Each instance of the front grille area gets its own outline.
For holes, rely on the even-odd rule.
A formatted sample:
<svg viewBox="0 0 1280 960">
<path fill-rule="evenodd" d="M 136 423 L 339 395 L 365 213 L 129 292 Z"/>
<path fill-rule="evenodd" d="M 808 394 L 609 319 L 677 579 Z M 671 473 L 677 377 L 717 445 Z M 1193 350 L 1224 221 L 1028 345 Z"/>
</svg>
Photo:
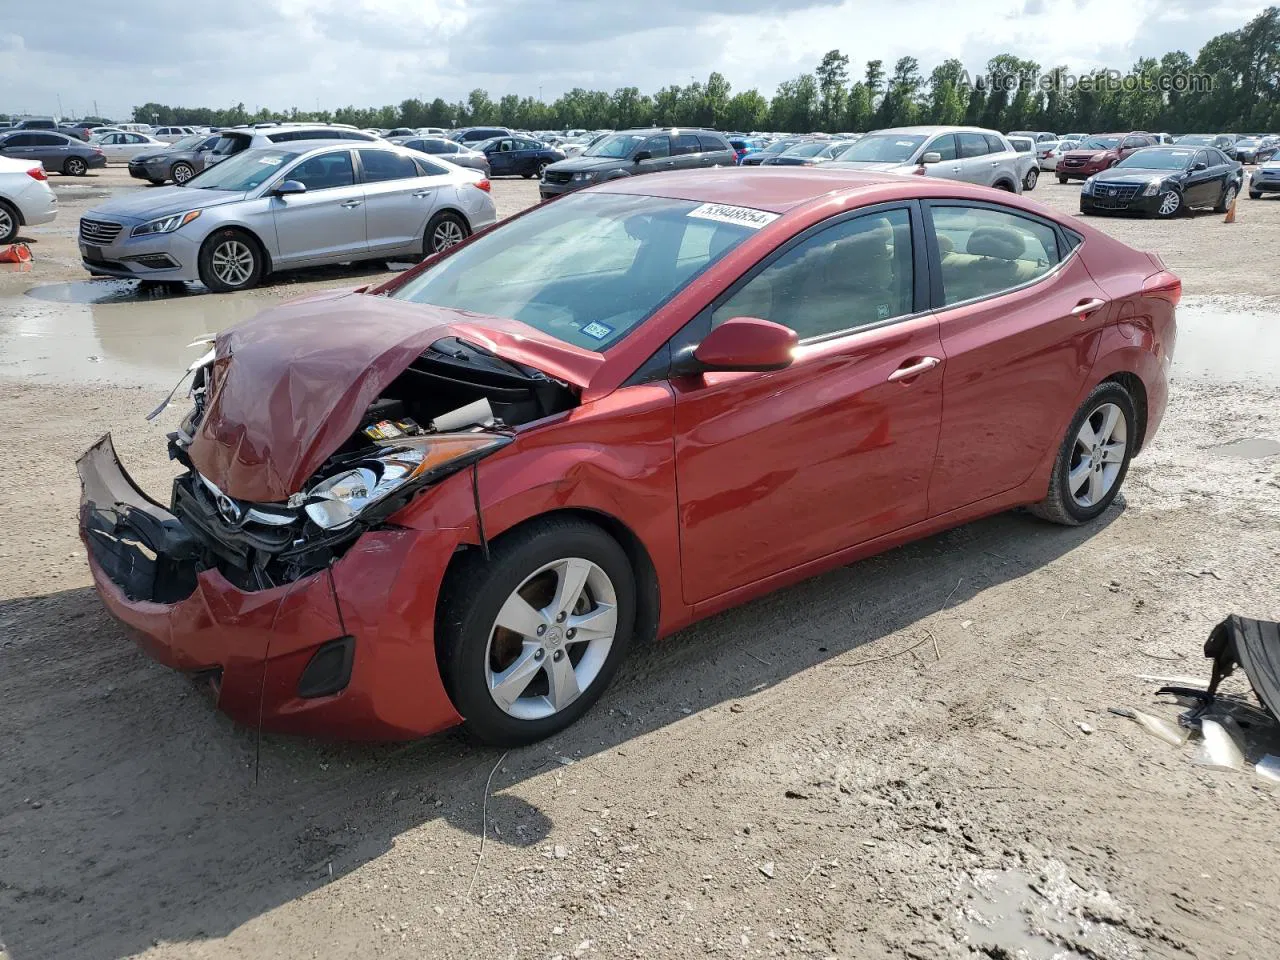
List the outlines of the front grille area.
<svg viewBox="0 0 1280 960">
<path fill-rule="evenodd" d="M 123 230 L 123 224 L 81 218 L 80 223 L 80 239 L 86 243 L 100 246 L 112 244 Z"/>
<path fill-rule="evenodd" d="M 1127 208 L 1129 204 L 1136 196 L 1140 188 L 1140 185 L 1122 184 L 1109 185 L 1101 184 L 1095 186 L 1093 192 L 1094 206 L 1104 209 L 1122 209 Z"/>
<path fill-rule="evenodd" d="M 572 181 L 572 173 L 566 172 L 546 170 L 544 173 L 544 181 L 548 183 L 561 184 L 566 184 Z"/>
<path fill-rule="evenodd" d="M 1066 157 L 1063 161 L 1064 165 L 1070 167 L 1083 167 L 1086 163 L 1086 159 L 1080 158 Z"/>
</svg>

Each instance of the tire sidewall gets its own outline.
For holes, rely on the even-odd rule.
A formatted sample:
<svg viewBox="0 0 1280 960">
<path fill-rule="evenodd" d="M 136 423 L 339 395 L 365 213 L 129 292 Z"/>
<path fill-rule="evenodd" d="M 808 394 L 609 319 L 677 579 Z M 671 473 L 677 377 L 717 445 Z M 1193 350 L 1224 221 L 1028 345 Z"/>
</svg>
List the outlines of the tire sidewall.
<svg viewBox="0 0 1280 960">
<path fill-rule="evenodd" d="M 1039 173 L 1037 169 L 1031 169 L 1024 179 L 1024 190 L 1034 190 L 1038 182 L 1039 177 Z"/>
<path fill-rule="evenodd" d="M 1098 517 L 1110 507 L 1122 487 L 1132 460 L 1137 436 L 1136 413 L 1132 399 L 1127 391 L 1117 383 L 1108 383 L 1092 392 L 1087 400 L 1076 413 L 1069 426 L 1056 461 L 1052 482 L 1066 512 L 1075 523 L 1086 523 Z M 1120 408 L 1126 420 L 1126 443 L 1125 458 L 1111 488 L 1099 503 L 1087 508 L 1079 505 L 1072 495 L 1069 484 L 1070 462 L 1077 435 L 1085 420 L 1105 403 L 1113 403 Z"/>
<path fill-rule="evenodd" d="M 174 165 L 171 171 L 171 177 L 175 184 L 181 185 L 194 176 L 194 169 L 188 164 L 180 163 Z M 180 167 L 190 172 L 185 180 L 178 180 L 177 173 Z"/>
<path fill-rule="evenodd" d="M 9 218 L 11 222 L 11 229 L 4 233 L 0 233 L 0 244 L 7 244 L 13 242 L 16 238 L 20 230 L 20 217 L 16 209 L 5 201 L 0 200 L 0 211 L 3 211 Z"/>
<path fill-rule="evenodd" d="M 442 605 L 438 624 L 440 668 L 449 696 L 473 733 L 487 742 L 506 745 L 527 744 L 549 736 L 571 725 L 591 708 L 611 682 L 630 644 L 636 619 L 636 591 L 634 573 L 626 554 L 614 539 L 598 527 L 584 522 L 551 525 L 501 549 L 495 548 L 493 558 L 488 563 L 479 558 L 465 575 L 455 578 Z M 489 693 L 485 673 L 489 636 L 502 604 L 530 574 L 547 564 L 569 557 L 580 557 L 596 563 L 611 579 L 617 596 L 617 631 L 607 659 L 591 685 L 568 707 L 552 716 L 532 721 L 515 719 L 500 708 Z"/>
<path fill-rule="evenodd" d="M 462 232 L 462 240 L 466 240 L 470 233 L 469 227 L 460 216 L 450 211 L 442 211 L 433 216 L 429 221 L 426 227 L 423 246 L 425 256 L 430 256 L 444 252 L 452 247 L 437 250 L 434 245 L 435 233 L 441 223 L 450 220 L 458 224 Z"/>
<path fill-rule="evenodd" d="M 1157 206 L 1156 217 L 1160 219 L 1171 219 L 1176 217 L 1184 210 L 1184 202 L 1181 194 L 1175 190 L 1170 190 L 1160 195 L 1158 199 L 1163 203 L 1163 199 L 1167 194 L 1171 193 L 1178 197 L 1178 205 L 1172 212 L 1168 213 L 1162 212 L 1159 206 Z"/>
<path fill-rule="evenodd" d="M 210 290 L 216 293 L 232 292 L 250 289 L 258 285 L 264 273 L 263 255 L 260 247 L 249 235 L 234 229 L 220 229 L 211 234 L 202 244 L 198 259 L 198 270 L 202 283 Z M 228 239 L 237 239 L 247 244 L 255 259 L 254 270 L 246 282 L 238 286 L 229 285 L 218 279 L 212 268 L 213 253 L 217 246 Z"/>
</svg>

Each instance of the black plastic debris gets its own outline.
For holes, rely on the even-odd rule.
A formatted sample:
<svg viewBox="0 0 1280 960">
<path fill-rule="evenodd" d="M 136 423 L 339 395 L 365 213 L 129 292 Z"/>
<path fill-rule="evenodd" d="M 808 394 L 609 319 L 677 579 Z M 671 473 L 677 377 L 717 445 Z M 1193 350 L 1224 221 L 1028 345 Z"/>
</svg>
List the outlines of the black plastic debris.
<svg viewBox="0 0 1280 960">
<path fill-rule="evenodd" d="M 1204 647 L 1205 656 L 1213 661 L 1212 677 L 1207 690 L 1175 686 L 1162 687 L 1158 692 L 1194 698 L 1207 704 L 1213 700 L 1222 681 L 1231 676 L 1237 665 L 1243 669 L 1257 698 L 1274 719 L 1280 720 L 1280 624 L 1232 615 L 1214 627 Z"/>
</svg>

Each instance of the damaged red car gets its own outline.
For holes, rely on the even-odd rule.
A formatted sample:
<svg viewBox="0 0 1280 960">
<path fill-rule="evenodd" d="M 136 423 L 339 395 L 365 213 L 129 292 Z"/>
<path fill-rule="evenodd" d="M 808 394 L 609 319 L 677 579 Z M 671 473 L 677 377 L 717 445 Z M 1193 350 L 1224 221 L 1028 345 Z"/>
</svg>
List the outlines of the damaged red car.
<svg viewBox="0 0 1280 960">
<path fill-rule="evenodd" d="M 212 685 L 219 707 L 239 722 L 285 732 L 350 739 L 416 738 L 462 722 L 487 742 L 522 744 L 554 733 L 584 715 L 614 677 L 629 646 L 819 572 L 976 518 L 1025 505 L 1058 524 L 1087 523 L 1111 505 L 1133 456 L 1156 434 L 1165 406 L 1180 283 L 1156 258 L 1017 196 L 939 179 L 787 168 L 744 178 L 725 170 L 690 171 L 615 181 L 529 210 L 373 290 L 325 293 L 282 305 L 221 334 L 209 357 L 192 365 L 191 409 L 167 447 L 183 469 L 162 501 L 138 490 L 104 438 L 81 458 L 81 532 L 100 597 L 152 657 Z"/>
</svg>

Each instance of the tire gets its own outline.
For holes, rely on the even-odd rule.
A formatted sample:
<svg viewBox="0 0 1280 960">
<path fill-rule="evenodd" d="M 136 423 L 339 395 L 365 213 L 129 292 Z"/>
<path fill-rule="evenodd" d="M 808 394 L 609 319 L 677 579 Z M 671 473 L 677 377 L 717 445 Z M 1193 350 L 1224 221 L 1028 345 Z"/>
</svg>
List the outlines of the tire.
<svg viewBox="0 0 1280 960">
<path fill-rule="evenodd" d="M 1249 191 L 1249 196 L 1251 200 L 1257 200 L 1261 199 L 1263 195 L 1261 192 L 1253 191 Z"/>
<path fill-rule="evenodd" d="M 443 588 L 437 623 L 437 653 L 447 692 L 471 733 L 484 742 L 504 746 L 524 745 L 555 734 L 578 720 L 605 691 L 629 647 L 636 618 L 636 592 L 633 568 L 618 542 L 598 527 L 581 519 L 548 518 L 531 524 L 494 543 L 488 562 L 476 550 L 451 572 Z M 610 630 L 607 608 L 610 595 L 614 612 L 611 638 L 571 639 L 572 623 L 586 624 L 602 613 L 601 630 Z M 580 574 L 589 568 L 574 600 L 566 617 L 556 613 L 566 570 Z M 557 706 L 555 676 L 573 678 L 565 689 L 566 702 Z M 502 617 L 529 625 L 519 632 L 498 624 Z M 502 613 L 514 601 L 527 618 Z M 522 663 L 525 668 L 503 685 L 501 679 Z M 507 689 L 503 707 L 490 686 Z"/>
<path fill-rule="evenodd" d="M 1058 178 L 1058 182 L 1062 185 L 1068 184 L 1068 177 L 1059 175 Z"/>
<path fill-rule="evenodd" d="M 1226 213 L 1238 194 L 1238 187 L 1232 183 L 1226 186 L 1218 203 L 1214 208 L 1214 213 Z"/>
<path fill-rule="evenodd" d="M 162 186 L 165 182 L 164 180 L 155 178 L 148 178 L 148 182 L 154 186 Z"/>
<path fill-rule="evenodd" d="M 1017 192 L 1016 186 L 1012 183 L 1006 180 L 1000 180 L 993 185 L 995 189 L 1013 193 Z"/>
<path fill-rule="evenodd" d="M 1033 167 L 1026 175 L 1023 182 L 1023 190 L 1030 191 L 1034 190 L 1038 182 L 1039 176 L 1039 170 Z"/>
<path fill-rule="evenodd" d="M 1157 208 L 1155 216 L 1159 219 L 1171 219 L 1179 215 L 1183 209 L 1183 199 L 1179 191 L 1170 189 L 1159 196 L 1160 202 Z"/>
<path fill-rule="evenodd" d="M 79 157 L 73 156 L 67 158 L 64 162 L 62 170 L 64 175 L 73 176 L 85 176 L 87 173 L 87 165 L 84 160 Z"/>
<path fill-rule="evenodd" d="M 231 228 L 224 228 L 211 234 L 202 245 L 198 259 L 198 270 L 201 280 L 212 292 L 221 293 L 247 289 L 257 286 L 264 274 L 264 255 L 256 240 L 244 232 Z"/>
<path fill-rule="evenodd" d="M 470 227 L 460 215 L 451 211 L 441 211 L 433 216 L 428 223 L 424 235 L 424 256 L 428 256 L 444 251 L 466 239 L 471 233 Z"/>
<path fill-rule="evenodd" d="M 1138 432 L 1133 400 L 1123 387 L 1112 381 L 1105 381 L 1093 389 L 1071 421 L 1054 464 L 1047 498 L 1030 508 L 1032 513 L 1046 520 L 1063 525 L 1074 526 L 1089 522 L 1100 515 L 1112 504 L 1127 474 Z M 1110 443 L 1104 438 L 1090 449 L 1081 435 L 1087 422 L 1095 435 L 1108 425 L 1112 410 L 1117 414 L 1115 425 L 1109 432 Z M 1104 448 L 1099 461 L 1094 451 Z"/>
<path fill-rule="evenodd" d="M 178 162 L 173 165 L 171 172 L 171 177 L 176 185 L 182 185 L 195 176 L 195 171 L 190 165 L 184 162 Z"/>
<path fill-rule="evenodd" d="M 11 243 L 17 236 L 20 224 L 20 216 L 15 208 L 4 200 L 0 200 L 0 245 Z"/>
</svg>

